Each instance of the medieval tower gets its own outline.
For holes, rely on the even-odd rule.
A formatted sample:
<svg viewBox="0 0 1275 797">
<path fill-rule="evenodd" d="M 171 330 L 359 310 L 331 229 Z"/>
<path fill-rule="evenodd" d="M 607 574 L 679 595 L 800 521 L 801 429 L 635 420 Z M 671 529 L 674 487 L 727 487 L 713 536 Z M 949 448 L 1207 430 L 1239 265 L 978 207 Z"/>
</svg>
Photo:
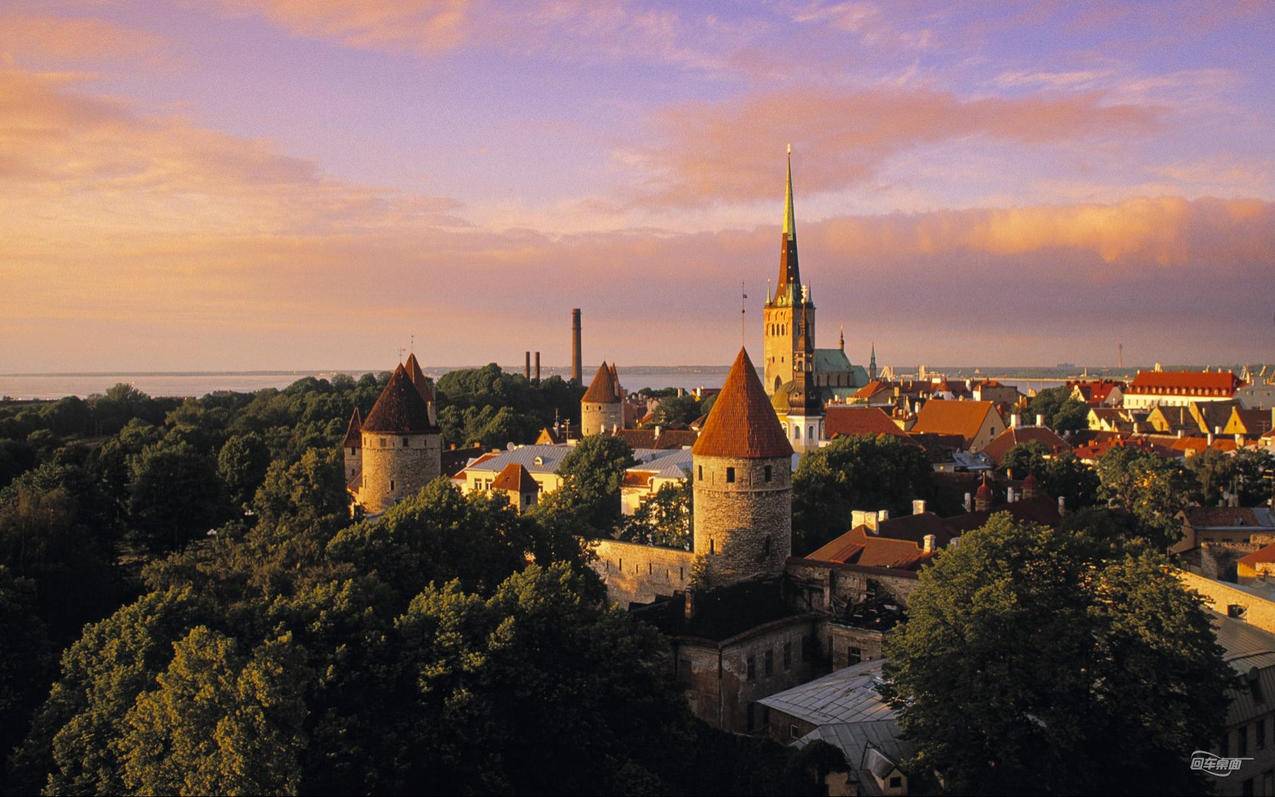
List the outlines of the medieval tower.
<svg viewBox="0 0 1275 797">
<path fill-rule="evenodd" d="M 342 445 L 346 484 L 357 489 L 359 485 L 362 466 L 361 418 L 358 408 L 354 407 Z"/>
<path fill-rule="evenodd" d="M 745 350 L 741 349 L 692 450 L 693 510 L 693 550 L 706 564 L 704 587 L 715 588 L 751 578 L 780 575 L 791 551 L 792 449 Z"/>
<path fill-rule="evenodd" d="M 609 365 L 604 361 L 596 373 L 588 389 L 581 400 L 581 435 L 587 436 L 616 428 L 624 429 L 623 406 L 622 397 L 618 381 L 618 373 L 614 365 Z"/>
<path fill-rule="evenodd" d="M 778 279 L 773 296 L 769 291 L 763 311 L 764 337 L 763 362 L 763 383 L 767 394 L 775 393 L 783 384 L 792 380 L 794 375 L 794 358 L 797 348 L 799 313 L 805 313 L 810 346 L 813 350 L 815 339 L 815 308 L 810 298 L 809 287 L 801 284 L 798 260 L 791 164 L 791 146 L 789 146 L 784 220 L 782 233 Z"/>
<path fill-rule="evenodd" d="M 355 501 L 370 515 L 380 514 L 399 500 L 412 495 L 441 474 L 441 436 L 432 412 L 433 394 L 413 355 L 408 362 L 409 368 L 399 364 L 361 426 L 361 473 Z M 419 374 L 415 381 L 410 374 Z"/>
</svg>

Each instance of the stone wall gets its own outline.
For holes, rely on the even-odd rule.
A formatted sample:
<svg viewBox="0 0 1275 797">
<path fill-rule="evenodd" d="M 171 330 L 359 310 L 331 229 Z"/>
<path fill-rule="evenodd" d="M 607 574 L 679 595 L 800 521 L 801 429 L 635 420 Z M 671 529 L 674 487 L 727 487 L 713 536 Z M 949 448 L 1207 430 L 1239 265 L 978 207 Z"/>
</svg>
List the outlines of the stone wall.
<svg viewBox="0 0 1275 797">
<path fill-rule="evenodd" d="M 402 498 L 412 495 L 441 474 L 441 443 L 439 434 L 385 434 L 364 431 L 362 435 L 362 469 L 358 500 L 368 514 L 379 514 Z"/>
<path fill-rule="evenodd" d="M 361 448 L 343 447 L 344 468 L 346 484 L 358 484 L 362 466 Z"/>
<path fill-rule="evenodd" d="M 583 436 L 587 436 L 609 430 L 613 427 L 624 428 L 622 409 L 624 408 L 621 402 L 604 403 L 594 402 L 581 402 L 581 432 Z"/>
<path fill-rule="evenodd" d="M 677 683 L 684 693 L 693 713 L 708 724 L 732 732 L 762 732 L 764 719 L 758 707 L 750 708 L 755 701 L 808 681 L 823 671 L 816 646 L 808 640 L 814 638 L 819 619 L 807 616 L 794 616 L 759 626 L 737 636 L 720 642 L 683 637 L 672 640 Z"/>
<path fill-rule="evenodd" d="M 723 586 L 754 577 L 780 575 L 791 552 L 791 465 L 789 457 L 766 459 L 741 459 L 695 456 L 693 460 L 692 476 L 694 485 L 694 552 L 705 559 L 707 584 L 711 587 Z"/>
<path fill-rule="evenodd" d="M 1254 590 L 1242 588 L 1237 585 L 1219 581 L 1179 569 L 1174 572 L 1187 588 L 1196 592 L 1203 596 L 1208 607 L 1219 614 L 1235 616 L 1240 613 L 1241 619 L 1253 626 L 1265 631 L 1275 633 L 1275 601 L 1261 595 Z"/>
<path fill-rule="evenodd" d="M 796 558 L 788 561 L 785 569 L 792 587 L 791 594 L 794 608 L 823 612 L 834 617 L 847 606 L 864 601 L 872 593 L 889 595 L 906 609 L 910 595 L 917 585 L 917 576 L 914 572 L 845 564 L 836 564 Z"/>
<path fill-rule="evenodd" d="M 608 539 L 597 541 L 594 550 L 597 558 L 591 565 L 607 586 L 608 596 L 611 601 L 626 608 L 631 603 L 650 603 L 659 595 L 670 596 L 676 591 L 684 591 L 689 583 L 694 555 L 688 551 Z"/>
</svg>

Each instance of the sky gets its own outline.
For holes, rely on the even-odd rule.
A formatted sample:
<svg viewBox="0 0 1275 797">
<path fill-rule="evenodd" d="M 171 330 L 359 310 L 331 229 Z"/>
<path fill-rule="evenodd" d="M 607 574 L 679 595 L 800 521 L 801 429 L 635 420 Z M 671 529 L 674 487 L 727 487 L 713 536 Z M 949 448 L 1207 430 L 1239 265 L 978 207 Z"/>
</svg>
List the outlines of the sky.
<svg viewBox="0 0 1275 797">
<path fill-rule="evenodd" d="M 426 365 L 518 363 L 529 348 L 553 366 L 569 362 L 570 308 L 583 308 L 585 364 L 729 364 L 739 346 L 741 289 L 747 293 L 747 346 L 760 353 L 760 304 L 777 271 L 787 145 L 791 144 L 802 279 L 811 285 L 825 348 L 843 326 L 851 360 L 863 363 L 873 342 L 881 364 L 1114 365 L 1122 343 L 1126 363 L 1271 361 L 1275 351 L 1275 3 L 1019 3 L 798 0 L 757 3 L 453 0 L 10 0 L 0 5 L 0 372 L 390 368 L 410 340 Z"/>
</svg>

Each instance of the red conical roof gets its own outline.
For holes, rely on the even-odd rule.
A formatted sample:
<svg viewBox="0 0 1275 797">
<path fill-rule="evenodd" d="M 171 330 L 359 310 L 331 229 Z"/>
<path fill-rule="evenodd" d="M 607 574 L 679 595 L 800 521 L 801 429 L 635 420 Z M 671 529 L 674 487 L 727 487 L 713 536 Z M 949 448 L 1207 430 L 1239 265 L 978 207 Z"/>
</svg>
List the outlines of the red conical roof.
<svg viewBox="0 0 1275 797">
<path fill-rule="evenodd" d="M 418 390 L 412 383 L 404 366 L 400 364 L 396 369 L 362 425 L 362 431 L 385 433 L 419 433 L 437 431 L 430 423 L 427 407 Z"/>
<path fill-rule="evenodd" d="M 347 430 L 342 446 L 349 448 L 356 448 L 361 447 L 361 417 L 357 405 L 353 410 L 347 429 Z"/>
<path fill-rule="evenodd" d="M 416 387 L 422 398 L 427 404 L 434 400 L 433 391 L 418 362 L 414 353 L 410 354 L 404 367 L 411 382 Z"/>
<path fill-rule="evenodd" d="M 599 403 L 616 403 L 620 401 L 615 373 L 604 360 L 599 368 L 588 389 L 582 398 L 582 402 Z"/>
<path fill-rule="evenodd" d="M 793 450 L 764 391 L 745 349 L 741 349 L 692 449 L 693 455 L 746 458 L 772 458 L 791 456 Z"/>
</svg>

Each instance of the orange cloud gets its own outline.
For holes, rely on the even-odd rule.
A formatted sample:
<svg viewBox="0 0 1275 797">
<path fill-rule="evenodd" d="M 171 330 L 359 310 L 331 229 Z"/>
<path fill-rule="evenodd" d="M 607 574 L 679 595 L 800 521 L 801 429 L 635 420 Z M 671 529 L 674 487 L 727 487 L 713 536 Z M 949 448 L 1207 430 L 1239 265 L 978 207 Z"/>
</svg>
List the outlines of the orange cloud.
<svg viewBox="0 0 1275 797">
<path fill-rule="evenodd" d="M 803 191 L 835 191 L 867 180 L 889 156 L 919 145 L 978 136 L 1017 144 L 1032 145 L 1143 134 L 1158 128 L 1165 110 L 1160 107 L 1129 104 L 1108 105 L 1097 93 L 1003 98 L 962 99 L 951 93 L 925 89 L 882 88 L 863 90 L 802 89 L 752 94 L 726 102 L 692 102 L 660 112 L 651 123 L 656 145 L 638 148 L 636 154 L 648 175 L 638 201 L 674 206 L 690 206 L 715 202 L 744 202 L 772 197 L 775 192 L 774 156 L 788 142 L 800 150 L 804 163 L 819 163 L 819 170 L 801 174 Z"/>
<path fill-rule="evenodd" d="M 233 13 L 255 13 L 296 35 L 334 40 L 349 47 L 428 54 L 450 49 L 463 41 L 471 3 L 467 0 L 267 0 L 263 3 L 252 0 L 220 0 L 220 6 Z"/>
<path fill-rule="evenodd" d="M 136 59 L 156 56 L 164 49 L 165 41 L 162 37 L 142 30 L 122 26 L 100 19 L 88 17 L 61 17 L 11 13 L 0 14 L 0 63 L 7 59 L 22 62 L 34 59 L 77 63 L 107 59 Z"/>
</svg>

